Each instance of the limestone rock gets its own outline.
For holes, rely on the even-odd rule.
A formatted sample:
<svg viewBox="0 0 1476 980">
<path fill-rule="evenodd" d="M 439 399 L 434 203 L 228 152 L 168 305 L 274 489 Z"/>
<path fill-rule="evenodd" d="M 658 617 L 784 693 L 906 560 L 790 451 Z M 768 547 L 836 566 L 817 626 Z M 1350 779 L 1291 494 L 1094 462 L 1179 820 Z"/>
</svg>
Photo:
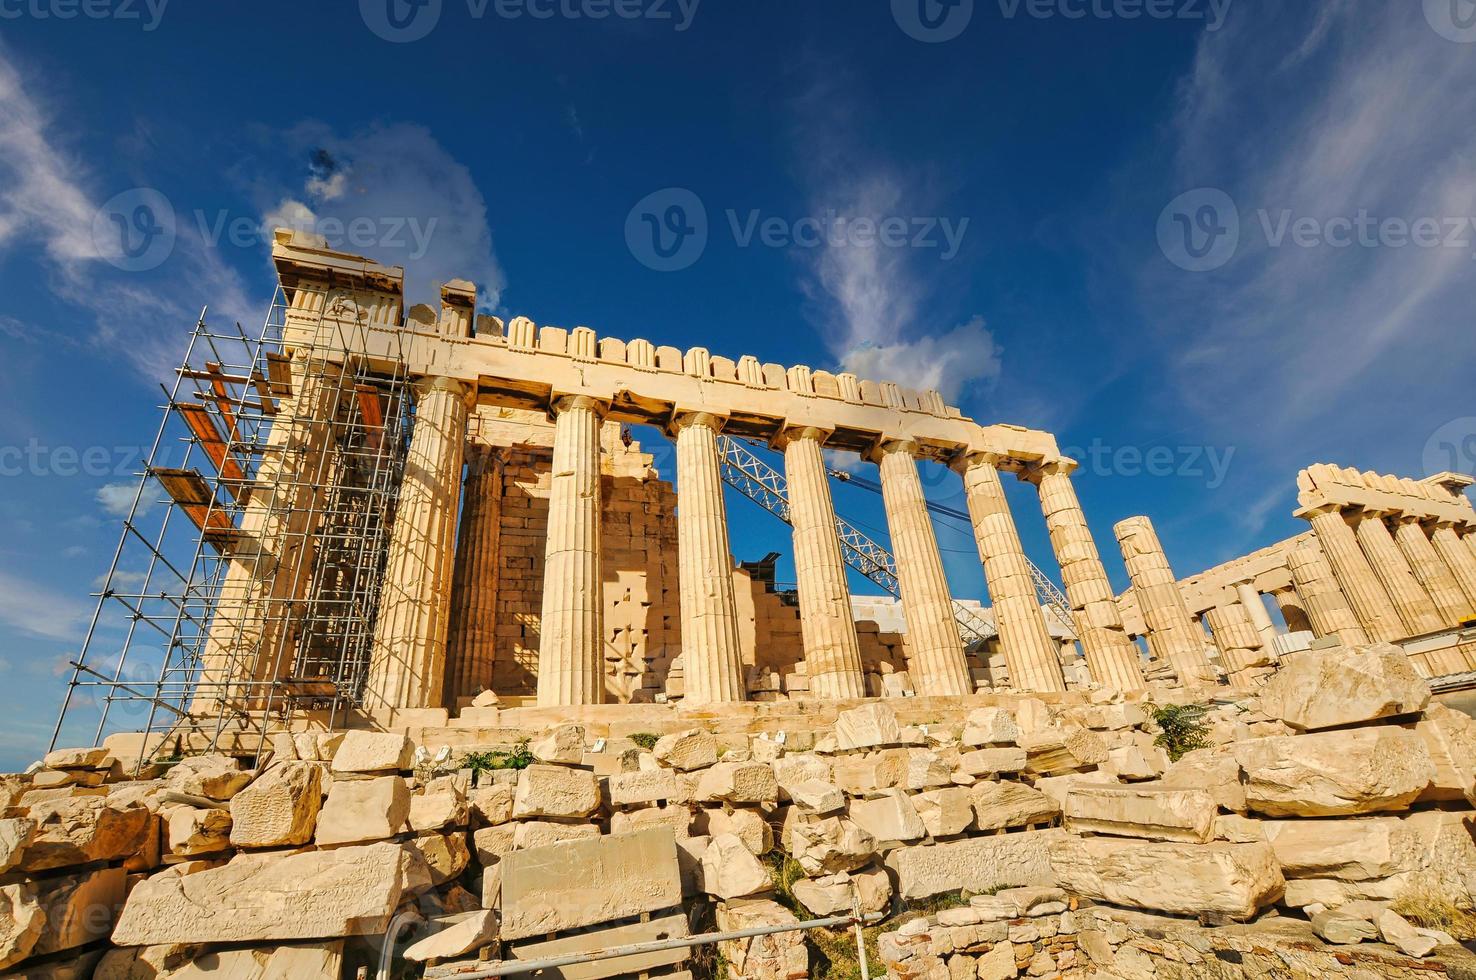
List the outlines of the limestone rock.
<svg viewBox="0 0 1476 980">
<path fill-rule="evenodd" d="M 971 711 L 966 718 L 962 739 L 964 745 L 976 747 L 989 746 L 1007 746 L 1016 745 L 1021 734 L 1013 714 L 1006 709 L 999 707 L 983 707 Z"/>
<path fill-rule="evenodd" d="M 290 762 L 271 767 L 232 799 L 230 843 L 239 848 L 287 847 L 304 845 L 312 841 L 322 803 L 322 768 L 320 764 L 309 762 Z"/>
<path fill-rule="evenodd" d="M 7 872 L 19 864 L 25 847 L 29 844 L 35 834 L 35 825 L 31 820 L 23 818 L 0 819 L 0 874 Z"/>
<path fill-rule="evenodd" d="M 35 886 L 29 882 L 0 885 L 0 970 L 28 958 L 46 929 L 46 914 L 36 895 Z"/>
<path fill-rule="evenodd" d="M 1247 808 L 1240 767 L 1229 746 L 1196 750 L 1185 754 L 1165 770 L 1159 782 L 1166 787 L 1202 789 L 1209 793 L 1219 807 L 1234 813 L 1245 813 Z"/>
<path fill-rule="evenodd" d="M 1463 799 L 1476 807 L 1476 719 L 1440 703 L 1431 703 L 1414 729 L 1424 741 L 1435 768 L 1435 778 L 1420 800 L 1454 801 Z"/>
<path fill-rule="evenodd" d="M 83 797 L 57 800 L 32 807 L 30 812 L 35 828 L 31 841 L 22 853 L 19 868 L 31 872 L 101 861 L 116 861 L 144 851 L 157 827 L 156 817 L 145 807 L 137 804 L 115 806 L 103 797 Z"/>
<path fill-rule="evenodd" d="M 512 847 L 516 850 L 530 850 L 568 841 L 582 840 L 600 837 L 600 828 L 593 824 L 530 820 L 516 823 L 513 827 Z"/>
<path fill-rule="evenodd" d="M 1261 826 L 1287 878 L 1330 878 L 1346 881 L 1361 881 L 1384 878 L 1418 868 L 1423 856 L 1420 835 L 1403 821 L 1389 816 L 1355 819 L 1324 819 L 1264 821 Z"/>
<path fill-rule="evenodd" d="M 851 912 L 853 905 L 853 887 L 858 895 L 862 913 L 885 911 L 891 904 L 891 884 L 886 872 L 879 867 L 855 872 L 801 879 L 792 885 L 794 896 L 815 916 L 822 917 Z"/>
<path fill-rule="evenodd" d="M 1100 734 L 1080 727 L 1067 729 L 1045 728 L 1023 733 L 1019 744 L 1027 753 L 1027 771 L 1044 775 L 1057 775 L 1084 769 L 1105 763 L 1108 757 L 1108 746 Z"/>
<path fill-rule="evenodd" d="M 206 755 L 186 758 L 171 768 L 165 779 L 166 785 L 180 792 L 217 801 L 228 801 L 238 792 L 246 787 L 252 779 L 251 773 L 241 770 L 233 758 L 217 755 Z"/>
<path fill-rule="evenodd" d="M 311 945 L 280 945 L 258 948 L 204 952 L 194 947 L 163 946 L 109 950 L 98 965 L 94 980 L 294 980 L 311 977 L 332 978 L 342 974 L 343 942 L 338 941 Z"/>
<path fill-rule="evenodd" d="M 809 875 L 815 876 L 855 870 L 869 864 L 876 850 L 876 839 L 847 817 L 819 817 L 792 810 L 786 819 L 783 827 L 784 847 Z"/>
<path fill-rule="evenodd" d="M 1385 942 L 1394 946 L 1406 955 L 1418 958 L 1424 958 L 1440 944 L 1438 940 L 1423 933 L 1398 914 L 1391 910 L 1386 910 L 1377 917 L 1376 924 Z"/>
<path fill-rule="evenodd" d="M 658 826 L 669 827 L 678 841 L 692 835 L 693 809 L 685 804 L 672 804 L 665 806 L 644 808 L 626 811 L 618 811 L 612 814 L 610 820 L 610 833 L 627 833 Z"/>
<path fill-rule="evenodd" d="M 483 824 L 489 826 L 496 826 L 512 819 L 515 786 L 508 784 L 495 784 L 490 786 L 478 786 L 470 791 L 468 799 L 472 815 Z"/>
<path fill-rule="evenodd" d="M 1245 772 L 1245 794 L 1249 809 L 1270 816 L 1331 816 L 1403 810 L 1430 784 L 1435 770 L 1422 739 L 1416 733 L 1398 728 L 1366 728 L 1293 736 L 1272 737 L 1239 742 L 1232 747 L 1235 760 Z"/>
<path fill-rule="evenodd" d="M 901 791 L 893 789 L 880 798 L 867 800 L 852 800 L 848 809 L 848 815 L 855 824 L 878 841 L 910 841 L 920 839 L 926 835 L 926 829 L 914 807 L 910 797 Z"/>
<path fill-rule="evenodd" d="M 715 737 L 710 732 L 700 729 L 691 729 L 683 732 L 666 735 L 658 740 L 652 750 L 653 757 L 663 766 L 681 771 L 694 771 L 714 765 L 717 761 L 717 746 Z"/>
<path fill-rule="evenodd" d="M 975 817 L 970 789 L 963 787 L 948 787 L 919 793 L 912 797 L 912 802 L 927 834 L 933 837 L 947 837 L 962 833 L 972 825 Z"/>
<path fill-rule="evenodd" d="M 852 795 L 866 795 L 905 784 L 909 762 L 907 750 L 899 749 L 888 749 L 861 755 L 854 755 L 837 759 L 832 768 L 832 780 L 845 792 Z"/>
<path fill-rule="evenodd" d="M 979 776 L 1020 772 L 1026 767 L 1027 761 L 1026 749 L 1018 747 L 988 747 L 961 754 L 959 762 L 960 770 L 970 775 Z"/>
<path fill-rule="evenodd" d="M 1286 885 L 1269 844 L 1234 844 L 1217 842 L 1204 844 L 1155 843 L 1106 838 L 1084 838 L 1065 835 L 1051 846 L 1050 863 L 1060 886 L 1076 894 L 1099 901 L 1179 915 L 1215 913 L 1239 920 L 1248 919 L 1280 898 Z"/>
<path fill-rule="evenodd" d="M 832 782 L 832 764 L 821 756 L 811 753 L 786 754 L 771 765 L 783 793 L 787 794 L 791 785 L 805 781 Z"/>
<path fill-rule="evenodd" d="M 1263 685 L 1260 695 L 1261 712 L 1300 730 L 1317 730 L 1418 712 L 1430 701 L 1430 687 L 1415 671 L 1409 656 L 1400 648 L 1386 643 L 1364 646 L 1310 650 L 1293 654 L 1283 660 L 1280 670 Z"/>
<path fill-rule="evenodd" d="M 1161 748 L 1155 746 L 1146 748 L 1138 745 L 1127 745 L 1109 749 L 1108 759 L 1104 767 L 1125 781 L 1141 781 L 1158 779 L 1170 765 L 1167 753 Z"/>
<path fill-rule="evenodd" d="M 1016 952 L 1013 944 L 1007 941 L 996 944 L 986 953 L 978 958 L 976 968 L 978 980 L 1012 980 L 1019 975 L 1016 960 Z"/>
<path fill-rule="evenodd" d="M 535 763 L 522 771 L 514 798 L 513 819 L 536 817 L 583 818 L 597 810 L 601 802 L 601 795 L 597 777 L 591 771 Z"/>
<path fill-rule="evenodd" d="M 712 838 L 702 858 L 704 887 L 707 893 L 723 899 L 739 898 L 771 890 L 772 882 L 765 867 L 737 835 L 723 834 Z"/>
<path fill-rule="evenodd" d="M 806 812 L 817 814 L 827 814 L 837 812 L 845 807 L 846 798 L 839 788 L 832 783 L 816 779 L 807 779 L 790 785 L 784 788 L 795 805 Z"/>
<path fill-rule="evenodd" d="M 672 769 L 661 768 L 625 773 L 618 773 L 608 777 L 608 788 L 611 805 L 622 806 L 657 803 L 685 798 L 685 789 L 679 786 L 677 775 Z"/>
<path fill-rule="evenodd" d="M 959 754 L 957 750 L 939 751 L 928 749 L 915 749 L 908 752 L 908 766 L 905 779 L 905 786 L 909 789 L 918 790 L 951 785 L 953 772 L 959 761 Z"/>
<path fill-rule="evenodd" d="M 411 830 L 418 833 L 453 827 L 465 827 L 469 821 L 470 809 L 460 781 L 454 775 L 431 780 L 423 792 L 411 797 L 408 821 Z"/>
<path fill-rule="evenodd" d="M 434 959 L 453 959 L 473 952 L 493 941 L 497 934 L 496 912 L 489 910 L 483 910 L 461 915 L 454 924 L 410 946 L 404 953 L 405 959 L 417 962 L 424 962 Z"/>
<path fill-rule="evenodd" d="M 219 853 L 229 848 L 232 819 L 229 811 L 214 809 L 205 810 L 187 806 L 168 808 L 166 823 L 167 843 L 169 854 L 189 857 Z"/>
<path fill-rule="evenodd" d="M 1380 934 L 1375 924 L 1361 917 L 1350 915 L 1338 910 L 1326 910 L 1311 916 L 1311 923 L 1313 931 L 1327 942 L 1340 945 L 1352 945 L 1367 941 L 1376 941 Z"/>
<path fill-rule="evenodd" d="M 972 787 L 971 802 L 975 812 L 975 826 L 980 830 L 987 831 L 1049 821 L 1059 815 L 1060 807 L 1051 797 L 1022 783 L 1010 782 L 981 782 Z"/>
<path fill-rule="evenodd" d="M 517 824 L 504 824 L 498 826 L 479 829 L 473 833 L 473 846 L 479 863 L 485 868 L 493 867 L 508 853 L 514 849 Z"/>
<path fill-rule="evenodd" d="M 748 803 L 753 804 L 778 801 L 778 785 L 772 768 L 767 764 L 751 762 L 724 762 L 713 765 L 702 772 L 696 788 L 696 798 L 709 801 L 718 800 L 730 803 Z"/>
<path fill-rule="evenodd" d="M 846 750 L 896 745 L 901 742 L 901 730 L 894 711 L 883 701 L 874 701 L 849 710 L 840 712 L 835 723 L 834 734 L 838 749 Z"/>
<path fill-rule="evenodd" d="M 767 822 L 758 811 L 750 809 L 727 810 L 706 810 L 706 826 L 702 832 L 715 838 L 724 835 L 737 836 L 754 855 L 766 854 L 773 846 L 772 832 Z"/>
<path fill-rule="evenodd" d="M 449 834 L 432 833 L 423 835 L 406 842 L 406 846 L 414 849 L 426 864 L 433 885 L 438 887 L 460 876 L 470 862 L 471 855 L 463 831 Z"/>
<path fill-rule="evenodd" d="M 630 834 L 601 836 L 527 851 L 515 851 L 502 858 L 502 939 L 513 940 L 606 922 L 619 918 L 670 908 L 681 903 L 682 891 L 675 844 L 669 831 L 657 828 Z M 732 846 L 757 862 L 735 838 Z"/>
<path fill-rule="evenodd" d="M 719 950 L 728 964 L 731 977 L 758 980 L 795 980 L 809 976 L 808 952 L 802 932 L 791 931 L 770 934 L 753 938 L 719 943 Z M 767 898 L 719 903 L 716 914 L 716 924 L 719 931 L 738 931 L 764 926 L 795 924 L 799 920 L 788 910 Z"/>
<path fill-rule="evenodd" d="M 967 838 L 945 843 L 911 845 L 897 848 L 887 854 L 885 864 L 897 875 L 899 895 L 904 899 L 918 899 L 965 888 L 980 891 L 1020 885 L 1049 884 L 1053 881 L 1049 850 L 1051 842 L 1066 836 L 1063 831 L 1052 829 Z"/>
<path fill-rule="evenodd" d="M 70 950 L 94 943 L 108 936 L 126 893 L 127 873 L 121 868 L 102 868 L 91 871 L 37 881 L 37 900 L 45 915 L 45 928 L 29 955 L 38 957 Z"/>
<path fill-rule="evenodd" d="M 335 780 L 321 809 L 316 828 L 316 841 L 320 845 L 354 844 L 389 839 L 406 830 L 410 805 L 410 792 L 403 779 L 396 774 L 365 780 Z"/>
<path fill-rule="evenodd" d="M 111 767 L 113 759 L 107 747 L 85 747 L 83 748 L 65 748 L 52 751 L 43 758 L 42 764 L 46 769 L 61 770 L 84 770 L 107 769 Z"/>
<path fill-rule="evenodd" d="M 585 747 L 585 730 L 582 726 L 571 724 L 564 724 L 555 727 L 530 743 L 529 749 L 537 762 L 548 764 L 577 765 L 582 764 Z"/>
<path fill-rule="evenodd" d="M 354 730 L 346 733 L 332 756 L 332 771 L 336 773 L 362 773 L 366 774 L 391 773 L 409 770 L 413 767 L 414 745 L 405 734 L 390 732 L 381 733 L 361 730 Z"/>
<path fill-rule="evenodd" d="M 161 874 L 142 882 L 132 889 L 112 938 L 116 945 L 133 946 L 196 943 L 247 943 L 382 934 L 408 886 L 425 873 L 415 852 L 396 844 L 382 843 L 369 846 L 291 854 L 243 853 L 224 866 L 187 875 Z"/>
<path fill-rule="evenodd" d="M 1156 784 L 1141 784 L 1134 786 L 1078 786 L 1068 793 L 1064 809 L 1065 826 L 1074 833 L 1096 833 L 1164 841 L 1207 842 L 1215 833 L 1217 807 L 1205 790 L 1164 787 Z"/>
</svg>

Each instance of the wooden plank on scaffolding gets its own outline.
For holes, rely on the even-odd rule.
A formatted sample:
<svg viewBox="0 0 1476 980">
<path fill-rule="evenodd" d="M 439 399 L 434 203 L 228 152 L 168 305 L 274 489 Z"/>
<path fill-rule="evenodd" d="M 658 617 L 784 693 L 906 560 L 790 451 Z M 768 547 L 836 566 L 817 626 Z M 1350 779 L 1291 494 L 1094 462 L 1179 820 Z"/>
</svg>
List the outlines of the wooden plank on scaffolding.
<svg viewBox="0 0 1476 980">
<path fill-rule="evenodd" d="M 240 435 L 232 406 L 232 401 L 227 384 L 227 377 L 223 374 L 220 363 L 207 362 L 206 367 L 216 405 L 225 421 L 231 442 L 239 441 Z M 235 379 L 238 384 L 240 379 Z"/>
<path fill-rule="evenodd" d="M 203 406 L 181 403 L 175 406 L 207 455 L 216 466 L 218 474 L 239 499 L 245 488 L 245 476 L 238 462 L 230 453 L 214 421 Z"/>
<path fill-rule="evenodd" d="M 223 552 L 241 539 L 242 533 L 225 511 L 218 506 L 212 506 L 214 495 L 210 485 L 198 471 L 172 468 L 156 468 L 151 471 L 155 478 L 200 532 L 203 539 L 218 551 Z"/>
<path fill-rule="evenodd" d="M 377 451 L 382 443 L 384 426 L 384 407 L 379 391 L 372 386 L 365 384 L 358 384 L 355 389 L 355 393 L 363 426 L 365 430 L 367 447 L 372 451 Z"/>
<path fill-rule="evenodd" d="M 292 397 L 292 375 L 290 358 L 280 353 L 269 352 L 265 356 L 270 387 L 272 394 L 278 397 Z"/>
</svg>

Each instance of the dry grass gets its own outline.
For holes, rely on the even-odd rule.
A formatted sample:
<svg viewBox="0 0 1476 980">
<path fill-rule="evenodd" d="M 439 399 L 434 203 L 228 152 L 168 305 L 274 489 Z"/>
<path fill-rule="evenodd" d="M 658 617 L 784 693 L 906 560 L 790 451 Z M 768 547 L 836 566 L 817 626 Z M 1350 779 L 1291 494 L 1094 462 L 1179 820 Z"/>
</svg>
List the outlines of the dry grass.
<svg viewBox="0 0 1476 980">
<path fill-rule="evenodd" d="M 1476 910 L 1456 904 L 1447 896 L 1430 889 L 1417 887 L 1405 891 L 1393 903 L 1393 910 L 1418 926 L 1447 932 L 1458 941 L 1468 941 L 1476 939 Z"/>
</svg>

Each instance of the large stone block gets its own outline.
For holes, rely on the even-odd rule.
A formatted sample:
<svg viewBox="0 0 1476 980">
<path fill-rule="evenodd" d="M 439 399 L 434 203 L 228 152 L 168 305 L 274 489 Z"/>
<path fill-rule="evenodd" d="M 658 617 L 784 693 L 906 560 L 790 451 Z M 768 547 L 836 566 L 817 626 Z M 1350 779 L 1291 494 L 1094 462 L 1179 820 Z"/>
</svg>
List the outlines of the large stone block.
<svg viewBox="0 0 1476 980">
<path fill-rule="evenodd" d="M 611 805 L 624 806 L 658 803 L 686 797 L 685 788 L 680 786 L 673 770 L 661 768 L 625 773 L 619 773 L 609 776 L 607 782 Z"/>
<path fill-rule="evenodd" d="M 38 900 L 45 913 L 46 927 L 29 955 L 36 957 L 72 950 L 107 938 L 123 905 L 126 893 L 127 873 L 121 868 L 102 868 L 93 871 L 44 880 L 37 883 Z"/>
<path fill-rule="evenodd" d="M 850 710 L 840 712 L 836 721 L 834 733 L 838 750 L 846 750 L 890 746 L 902 743 L 901 729 L 894 711 L 882 701 L 874 701 Z"/>
<path fill-rule="evenodd" d="M 719 949 L 729 966 L 729 977 L 757 980 L 799 980 L 809 975 L 808 949 L 801 931 L 788 931 L 720 943 Z M 766 898 L 719 903 L 716 915 L 716 925 L 719 931 L 736 932 L 758 927 L 798 924 L 797 916 L 777 903 Z"/>
<path fill-rule="evenodd" d="M 1204 844 L 1159 843 L 1062 835 L 1050 848 L 1050 864 L 1060 887 L 1093 900 L 1180 915 L 1216 914 L 1239 920 L 1248 919 L 1280 898 L 1286 885 L 1270 846 L 1264 843 L 1236 844 L 1219 842 Z"/>
<path fill-rule="evenodd" d="M 37 897 L 35 885 L 29 881 L 0 885 L 0 970 L 28 958 L 45 931 L 47 913 Z"/>
<path fill-rule="evenodd" d="M 1417 869 L 1422 861 L 1422 842 L 1418 833 L 1404 821 L 1393 817 L 1370 817 L 1357 819 L 1270 820 L 1261 822 L 1261 829 L 1271 846 L 1286 878 L 1328 878 L 1346 881 L 1378 879 Z"/>
<path fill-rule="evenodd" d="M 753 804 L 778 801 L 778 784 L 772 768 L 768 764 L 753 762 L 726 762 L 716 764 L 703 771 L 697 785 L 696 798 L 707 801 L 718 801 L 741 804 Z"/>
<path fill-rule="evenodd" d="M 396 774 L 365 780 L 335 780 L 319 815 L 316 830 L 316 842 L 322 846 L 362 843 L 388 839 L 406 831 L 410 804 L 410 792 L 404 780 Z"/>
<path fill-rule="evenodd" d="M 332 767 L 334 773 L 389 773 L 409 770 L 413 765 L 414 745 L 406 735 L 399 733 L 380 733 L 361 730 L 354 730 L 346 733 L 333 756 Z"/>
<path fill-rule="evenodd" d="M 910 841 L 922 838 L 927 832 L 908 795 L 899 790 L 893 790 L 879 799 L 851 801 L 848 812 L 852 821 L 878 841 Z"/>
<path fill-rule="evenodd" d="M 1422 739 L 1414 732 L 1398 728 L 1367 728 L 1293 736 L 1270 737 L 1239 742 L 1233 746 L 1233 756 L 1245 774 L 1244 786 L 1248 809 L 1269 816 L 1335 816 L 1403 810 L 1428 787 L 1436 772 Z"/>
<path fill-rule="evenodd" d="M 35 831 L 35 825 L 31 820 L 24 818 L 0 819 L 0 874 L 7 872 L 19 864 L 25 847 L 30 843 Z"/>
<path fill-rule="evenodd" d="M 1422 711 L 1431 698 L 1428 684 L 1416 673 L 1407 653 L 1395 646 L 1383 643 L 1366 646 L 1322 649 L 1299 652 L 1283 659 L 1281 669 L 1264 684 L 1260 696 L 1261 712 L 1300 730 L 1319 730 Z"/>
<path fill-rule="evenodd" d="M 117 861 L 147 850 L 152 834 L 157 832 L 157 818 L 145 807 L 139 804 L 114 805 L 103 797 L 81 797 L 56 800 L 31 807 L 30 814 L 35 826 L 31 841 L 24 849 L 19 864 L 21 870 L 32 872 L 102 861 Z"/>
<path fill-rule="evenodd" d="M 1042 792 L 1019 782 L 979 782 L 971 789 L 971 801 L 975 814 L 975 826 L 982 832 L 1050 821 L 1060 813 L 1060 808 L 1056 801 Z"/>
<path fill-rule="evenodd" d="M 1456 801 L 1463 800 L 1476 807 L 1476 719 L 1440 703 L 1433 703 L 1427 706 L 1415 729 L 1424 741 L 1435 768 L 1435 777 L 1420 800 Z"/>
<path fill-rule="evenodd" d="M 597 810 L 601 802 L 601 793 L 597 777 L 590 771 L 552 765 L 534 764 L 521 771 L 514 800 L 513 819 L 523 819 L 532 817 L 583 818 Z"/>
<path fill-rule="evenodd" d="M 793 895 L 815 916 L 822 917 L 851 912 L 853 905 L 853 886 L 863 913 L 883 911 L 889 908 L 891 903 L 891 884 L 886 872 L 879 867 L 860 871 L 797 880 L 792 886 Z"/>
<path fill-rule="evenodd" d="M 309 762 L 290 762 L 270 768 L 232 799 L 230 843 L 239 848 L 258 848 L 299 846 L 312 841 L 322 803 L 322 768 L 320 764 Z"/>
<path fill-rule="evenodd" d="M 585 730 L 582 726 L 571 724 L 563 724 L 553 728 L 531 742 L 529 748 L 536 761 L 542 763 L 578 766 L 582 763 L 585 747 Z"/>
<path fill-rule="evenodd" d="M 792 807 L 785 819 L 782 830 L 783 847 L 810 876 L 823 875 L 858 869 L 871 862 L 878 846 L 875 838 L 848 818 L 834 816 L 820 817 L 804 813 Z"/>
<path fill-rule="evenodd" d="M 1068 792 L 1063 812 L 1066 828 L 1074 833 L 1095 833 L 1164 841 L 1205 842 L 1214 837 L 1217 807 L 1208 792 L 1198 789 L 1181 789 L 1142 784 L 1134 786 L 1077 786 Z"/>
<path fill-rule="evenodd" d="M 682 895 L 675 842 L 670 830 L 661 828 L 566 842 L 546 847 L 508 853 L 502 859 L 502 939 L 513 940 L 596 924 L 680 905 Z"/>
<path fill-rule="evenodd" d="M 310 945 L 280 945 L 258 948 L 207 952 L 191 947 L 168 946 L 109 950 L 98 965 L 94 980 L 245 980 L 291 980 L 339 977 L 343 970 L 343 942 L 337 941 Z"/>
<path fill-rule="evenodd" d="M 1241 770 L 1229 745 L 1192 751 L 1184 755 L 1165 770 L 1159 782 L 1166 787 L 1201 789 L 1207 791 L 1218 806 L 1233 813 L 1245 813 L 1247 808 L 1244 788 L 1241 781 Z"/>
<path fill-rule="evenodd" d="M 666 767 L 682 771 L 693 771 L 713 765 L 717 762 L 717 743 L 712 733 L 701 729 L 691 729 L 683 732 L 666 735 L 659 739 L 653 748 L 652 753 L 657 762 Z"/>
<path fill-rule="evenodd" d="M 130 894 L 111 940 L 117 945 L 130 946 L 200 943 L 250 943 L 382 934 L 406 891 L 425 879 L 426 870 L 417 853 L 395 843 L 291 854 L 243 853 L 224 866 L 185 875 L 165 872 L 138 884 Z"/>
<path fill-rule="evenodd" d="M 732 834 L 719 834 L 712 837 L 702 857 L 703 887 L 708 894 L 724 899 L 739 898 L 771 890 L 772 883 L 767 870 L 741 838 Z"/>
<path fill-rule="evenodd" d="M 219 853 L 228 849 L 232 820 L 229 811 L 217 809 L 199 809 L 188 806 L 178 806 L 161 809 L 161 816 L 165 817 L 166 842 L 168 853 L 178 857 L 194 857 Z"/>
<path fill-rule="evenodd" d="M 506 950 L 507 958 L 529 961 L 583 953 L 595 946 L 606 948 L 685 937 L 691 933 L 685 914 L 675 914 L 646 921 L 548 941 L 519 943 Z M 643 976 L 667 966 L 675 966 L 687 960 L 690 954 L 689 949 L 677 948 L 612 958 L 562 967 L 550 972 L 557 974 L 560 980 L 602 980 L 609 977 Z M 690 974 L 662 974 L 678 980 Z"/>
<path fill-rule="evenodd" d="M 1013 714 L 1005 708 L 997 707 L 983 707 L 971 711 L 966 718 L 965 725 L 962 736 L 962 744 L 975 747 L 1016 745 L 1021 732 Z"/>
<path fill-rule="evenodd" d="M 1052 829 L 973 838 L 943 843 L 905 846 L 893 850 L 886 856 L 885 863 L 897 876 L 899 893 L 903 899 L 918 899 L 966 888 L 978 892 L 1010 886 L 1054 884 L 1048 849 L 1051 842 L 1065 836 L 1061 830 Z"/>
<path fill-rule="evenodd" d="M 912 797 L 912 802 L 927 833 L 933 837 L 947 837 L 962 833 L 973 824 L 975 817 L 970 789 L 960 786 L 924 791 Z"/>
<path fill-rule="evenodd" d="M 218 755 L 204 755 L 184 759 L 172 767 L 165 778 L 166 785 L 180 792 L 219 801 L 227 801 L 248 785 L 252 778 L 251 773 L 241 770 L 234 758 Z"/>
</svg>

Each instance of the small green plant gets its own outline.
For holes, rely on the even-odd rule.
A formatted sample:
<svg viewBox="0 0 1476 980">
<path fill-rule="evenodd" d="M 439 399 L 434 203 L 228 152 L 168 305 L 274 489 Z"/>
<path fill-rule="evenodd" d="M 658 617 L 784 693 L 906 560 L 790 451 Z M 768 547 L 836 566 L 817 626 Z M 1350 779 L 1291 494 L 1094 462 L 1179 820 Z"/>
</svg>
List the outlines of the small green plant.
<svg viewBox="0 0 1476 980">
<path fill-rule="evenodd" d="M 654 748 L 660 736 L 654 733 L 644 732 L 629 735 L 629 739 L 640 749 L 648 751 Z"/>
<path fill-rule="evenodd" d="M 534 762 L 534 758 L 529 747 L 530 739 L 525 739 L 517 743 L 515 747 L 509 750 L 497 750 L 470 752 L 461 761 L 460 768 L 472 770 L 476 772 L 525 769 Z"/>
<path fill-rule="evenodd" d="M 1158 706 L 1150 704 L 1148 710 L 1151 718 L 1160 729 L 1160 733 L 1155 739 L 1154 744 L 1165 749 L 1171 761 L 1176 762 L 1187 753 L 1210 746 L 1209 729 L 1202 721 L 1204 710 L 1200 705 L 1172 705 Z"/>
</svg>

